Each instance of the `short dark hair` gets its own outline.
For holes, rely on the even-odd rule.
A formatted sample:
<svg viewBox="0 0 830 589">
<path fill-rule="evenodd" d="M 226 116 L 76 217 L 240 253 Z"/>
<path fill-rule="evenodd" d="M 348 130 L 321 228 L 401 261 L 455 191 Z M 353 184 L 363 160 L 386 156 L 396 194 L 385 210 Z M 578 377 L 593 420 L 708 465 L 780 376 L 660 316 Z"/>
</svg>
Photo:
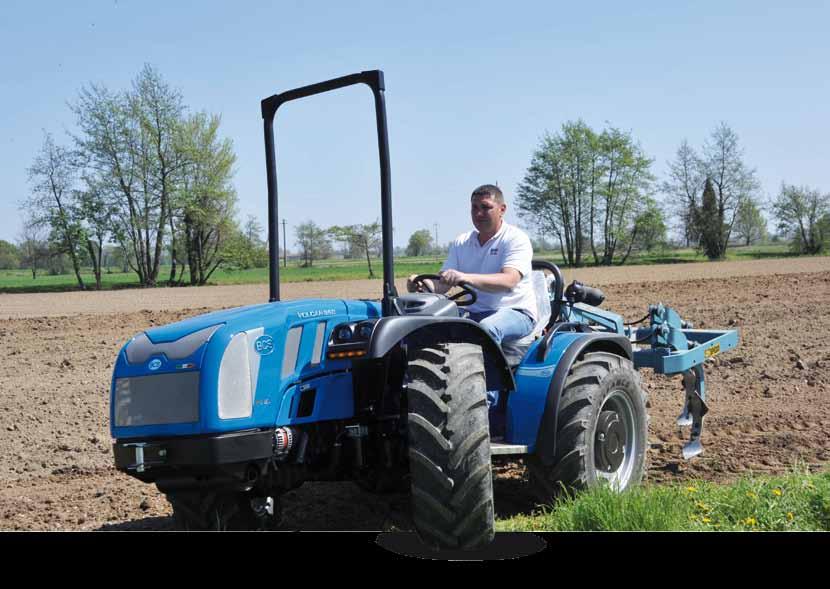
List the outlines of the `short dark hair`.
<svg viewBox="0 0 830 589">
<path fill-rule="evenodd" d="M 505 204 L 503 193 L 497 186 L 490 184 L 486 184 L 478 187 L 471 193 L 471 198 L 489 196 L 499 204 Z"/>
</svg>

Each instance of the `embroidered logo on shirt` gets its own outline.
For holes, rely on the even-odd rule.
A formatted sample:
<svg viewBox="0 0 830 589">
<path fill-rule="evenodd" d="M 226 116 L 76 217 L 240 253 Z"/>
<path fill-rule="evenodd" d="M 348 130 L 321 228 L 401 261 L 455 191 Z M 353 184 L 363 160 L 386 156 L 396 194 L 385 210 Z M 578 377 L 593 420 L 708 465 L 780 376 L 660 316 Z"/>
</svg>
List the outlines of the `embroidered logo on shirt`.
<svg viewBox="0 0 830 589">
<path fill-rule="evenodd" d="M 491 248 L 489 254 L 492 255 L 497 255 L 498 253 L 498 248 Z"/>
</svg>

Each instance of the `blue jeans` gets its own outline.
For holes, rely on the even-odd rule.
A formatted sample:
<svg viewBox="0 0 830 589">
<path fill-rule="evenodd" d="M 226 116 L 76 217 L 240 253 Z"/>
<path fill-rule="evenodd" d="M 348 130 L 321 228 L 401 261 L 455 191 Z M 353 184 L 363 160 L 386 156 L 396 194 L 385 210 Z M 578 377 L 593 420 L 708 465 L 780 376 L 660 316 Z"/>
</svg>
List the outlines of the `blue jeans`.
<svg viewBox="0 0 830 589">
<path fill-rule="evenodd" d="M 504 342 L 516 340 L 526 336 L 533 330 L 534 322 L 529 315 L 511 308 L 505 308 L 494 311 L 490 311 L 470 313 L 468 318 L 478 322 L 493 338 L 499 346 Z M 487 398 L 491 436 L 504 436 L 506 427 L 505 412 L 498 411 L 499 390 L 488 390 Z M 490 363 L 485 361 L 485 368 L 489 378 L 493 368 Z"/>
</svg>

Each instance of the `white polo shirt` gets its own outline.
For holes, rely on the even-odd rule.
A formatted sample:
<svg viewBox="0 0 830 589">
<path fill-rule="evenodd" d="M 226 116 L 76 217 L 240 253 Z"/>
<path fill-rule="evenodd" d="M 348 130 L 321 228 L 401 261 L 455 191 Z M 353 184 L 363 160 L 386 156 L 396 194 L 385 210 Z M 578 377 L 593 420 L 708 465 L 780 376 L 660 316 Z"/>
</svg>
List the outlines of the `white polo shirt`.
<svg viewBox="0 0 830 589">
<path fill-rule="evenodd" d="M 487 274 L 500 273 L 504 267 L 510 267 L 519 271 L 522 277 L 518 284 L 510 291 L 495 293 L 486 292 L 476 289 L 477 302 L 465 308 L 471 312 L 479 312 L 509 308 L 519 309 L 528 312 L 536 321 L 537 315 L 536 302 L 531 280 L 532 245 L 528 236 L 518 228 L 502 221 L 502 225 L 498 232 L 483 245 L 479 245 L 478 232 L 474 230 L 460 235 L 450 244 L 447 259 L 442 267 L 442 271 L 453 269 L 464 273 Z"/>
</svg>

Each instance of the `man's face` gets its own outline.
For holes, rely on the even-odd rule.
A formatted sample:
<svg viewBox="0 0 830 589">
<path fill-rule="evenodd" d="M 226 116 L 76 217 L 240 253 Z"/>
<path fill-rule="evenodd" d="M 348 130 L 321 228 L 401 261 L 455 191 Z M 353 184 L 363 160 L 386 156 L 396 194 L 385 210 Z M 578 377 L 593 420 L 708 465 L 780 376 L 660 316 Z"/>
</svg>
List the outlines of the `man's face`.
<svg viewBox="0 0 830 589">
<path fill-rule="evenodd" d="M 506 204 L 500 204 L 493 199 L 489 194 L 484 196 L 474 196 L 471 200 L 471 214 L 473 225 L 479 233 L 486 233 L 495 232 L 499 227 L 506 210 Z"/>
</svg>

